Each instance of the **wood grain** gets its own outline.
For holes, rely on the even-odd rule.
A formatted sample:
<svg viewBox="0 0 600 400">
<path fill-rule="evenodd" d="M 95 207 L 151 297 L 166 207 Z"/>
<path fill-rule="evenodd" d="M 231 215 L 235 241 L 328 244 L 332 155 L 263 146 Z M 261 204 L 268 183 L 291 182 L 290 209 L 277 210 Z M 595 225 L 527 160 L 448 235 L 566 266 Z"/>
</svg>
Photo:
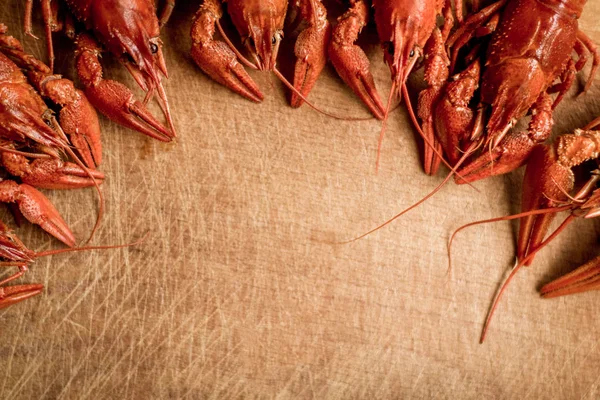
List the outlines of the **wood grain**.
<svg viewBox="0 0 600 400">
<path fill-rule="evenodd" d="M 595 398 L 599 397 L 598 294 L 592 293 L 549 301 L 539 299 L 538 287 L 597 254 L 598 223 L 579 220 L 537 257 L 535 266 L 519 273 L 501 304 L 485 345 L 477 344 L 481 327 L 496 289 L 513 262 L 517 224 L 507 222 L 470 229 L 459 236 L 455 246 L 453 273 L 446 275 L 448 234 L 463 223 L 518 211 L 522 171 L 476 183 L 477 190 L 450 184 L 430 201 L 383 230 L 351 245 L 333 246 L 327 243 L 351 238 L 379 224 L 433 189 L 443 178 L 423 175 L 413 132 L 403 109 L 393 112 L 388 125 L 379 174 L 374 173 L 379 121 L 347 122 L 332 120 L 304 107 L 296 111 L 287 106 L 284 88 L 272 75 L 250 72 L 267 94 L 263 104 L 252 104 L 206 78 L 189 60 L 189 18 L 196 5 L 180 4 L 164 36 L 170 77 L 166 84 L 180 138 L 175 144 L 160 144 L 103 119 L 106 213 L 94 244 L 128 243 L 151 231 L 148 242 L 131 249 L 56 256 L 37 261 L 24 281 L 44 283 L 44 295 L 0 313 L 0 399 L 277 398 Z M 46 192 L 82 241 L 88 236 L 96 215 L 96 194 L 91 190 Z M 310 97 L 317 104 L 342 115 L 369 116 L 329 66 Z M 569 96 L 555 113 L 555 133 L 567 132 L 600 115 L 600 84 L 583 97 Z M 9 0 L 0 6 L 0 18 L 30 51 L 45 58 L 44 42 L 22 37 L 23 0 Z M 367 49 L 380 90 L 387 94 L 390 77 L 378 47 L 368 40 Z M 600 1 L 589 0 L 580 26 L 600 43 Z M 24 226 L 16 231 L 32 249 L 60 247 L 34 226 Z M 57 69 L 72 77 L 71 43 L 60 39 Z M 109 56 L 104 59 L 108 75 L 135 87 L 124 69 Z"/>
</svg>

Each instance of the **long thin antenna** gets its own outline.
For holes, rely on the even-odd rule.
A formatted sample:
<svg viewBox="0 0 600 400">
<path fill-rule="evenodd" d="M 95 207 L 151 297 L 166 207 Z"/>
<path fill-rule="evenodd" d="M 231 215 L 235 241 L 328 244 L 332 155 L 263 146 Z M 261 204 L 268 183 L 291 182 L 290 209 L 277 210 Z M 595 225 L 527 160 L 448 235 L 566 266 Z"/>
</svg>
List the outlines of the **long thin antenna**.
<svg viewBox="0 0 600 400">
<path fill-rule="evenodd" d="M 316 106 L 312 103 L 285 78 L 277 68 L 273 68 L 273 72 L 276 76 L 279 79 L 291 90 L 303 100 L 308 106 L 312 108 L 316 111 L 322 114 L 337 120 L 354 121 L 366 121 L 374 119 L 374 117 L 357 118 L 355 117 L 345 117 L 341 116 L 322 110 Z"/>
<path fill-rule="evenodd" d="M 438 191 L 442 189 L 449 180 L 453 177 L 455 172 L 451 171 L 442 182 L 428 194 L 420 200 L 414 204 L 407 208 L 402 211 L 375 228 L 353 239 L 341 242 L 334 242 L 334 244 L 348 244 L 359 240 L 369 235 L 390 224 L 397 219 L 422 204 L 430 198 L 434 196 Z M 456 168 L 459 168 L 462 163 L 470 156 L 470 152 L 466 152 L 460 160 L 456 163 Z"/>
<path fill-rule="evenodd" d="M 480 339 L 480 344 L 482 344 L 486 338 L 487 332 L 493 316 L 496 310 L 500 300 L 508 285 L 512 280 L 518 271 L 528 262 L 541 250 L 562 232 L 570 222 L 572 222 L 576 217 L 571 213 L 563 222 L 552 234 L 526 257 L 517 264 L 505 281 L 497 295 L 492 305 L 485 322 Z"/>
<path fill-rule="evenodd" d="M 221 25 L 219 20 L 217 20 L 216 24 L 219 31 L 222 37 L 227 44 L 230 48 L 236 55 L 241 62 L 248 67 L 257 70 L 259 69 L 257 65 L 253 63 L 243 56 L 231 41 L 228 36 L 223 29 Z"/>
<path fill-rule="evenodd" d="M 36 159 L 46 159 L 53 158 L 51 155 L 42 153 L 32 153 L 20 151 L 9 147 L 0 146 L 0 151 L 3 152 L 10 153 Z"/>
<path fill-rule="evenodd" d="M 82 247 L 51 250 L 35 253 L 36 258 L 43 257 L 66 253 L 87 251 L 98 250 L 118 249 L 122 248 L 126 248 L 136 246 L 146 241 L 150 233 L 151 232 L 147 232 L 143 237 L 134 242 L 128 244 L 118 245 L 96 246 L 90 246 Z"/>
<path fill-rule="evenodd" d="M 447 273 L 450 273 L 452 267 L 451 248 L 456 235 L 461 231 L 470 227 L 483 224 L 519 219 L 534 215 L 538 215 L 562 212 L 572 209 L 572 205 L 565 205 L 565 206 L 550 208 L 534 210 L 511 215 L 476 221 L 463 225 L 456 229 L 452 234 L 448 242 L 447 248 L 448 254 L 448 269 Z"/>
<path fill-rule="evenodd" d="M 379 137 L 377 150 L 376 161 L 376 174 L 379 170 L 381 150 L 382 146 L 388 119 L 391 108 L 391 104 L 394 97 L 398 88 L 397 87 L 397 82 L 398 81 L 394 80 L 389 94 L 385 112 Z"/>
</svg>

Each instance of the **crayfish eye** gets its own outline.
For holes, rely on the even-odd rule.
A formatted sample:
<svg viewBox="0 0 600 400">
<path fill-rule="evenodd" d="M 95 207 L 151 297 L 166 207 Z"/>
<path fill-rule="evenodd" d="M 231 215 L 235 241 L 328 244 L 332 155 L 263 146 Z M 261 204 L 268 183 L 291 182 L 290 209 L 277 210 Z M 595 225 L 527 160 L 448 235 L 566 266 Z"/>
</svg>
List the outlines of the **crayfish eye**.
<svg viewBox="0 0 600 400">
<path fill-rule="evenodd" d="M 276 45 L 283 37 L 283 33 L 282 31 L 278 31 L 273 35 L 272 40 L 272 45 Z"/>
<path fill-rule="evenodd" d="M 415 51 L 413 50 L 412 49 L 409 55 L 411 57 L 413 57 L 415 55 Z"/>
<path fill-rule="evenodd" d="M 154 43 L 150 43 L 150 49 L 152 53 L 152 54 L 156 54 L 157 53 L 159 49 L 157 45 Z"/>
</svg>

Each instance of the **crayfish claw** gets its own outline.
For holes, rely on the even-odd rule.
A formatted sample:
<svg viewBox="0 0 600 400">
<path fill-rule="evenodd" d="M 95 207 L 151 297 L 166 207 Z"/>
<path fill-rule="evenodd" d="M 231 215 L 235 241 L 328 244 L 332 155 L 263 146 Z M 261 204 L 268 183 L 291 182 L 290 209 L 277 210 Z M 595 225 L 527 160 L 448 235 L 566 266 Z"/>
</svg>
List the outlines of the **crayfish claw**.
<svg viewBox="0 0 600 400">
<path fill-rule="evenodd" d="M 98 167 L 102 160 L 102 146 L 101 141 L 95 139 L 95 137 L 83 134 L 74 133 L 69 136 L 70 141 L 81 158 L 82 162 L 89 168 L 94 169 Z"/>
<path fill-rule="evenodd" d="M 30 222 L 38 225 L 47 232 L 70 247 L 75 246 L 75 238 L 72 232 L 57 210 L 48 199 L 43 194 L 33 187 L 27 184 L 19 184 L 14 181 L 8 180 L 0 181 L 0 201 L 7 203 L 16 203 L 24 217 Z"/>
<path fill-rule="evenodd" d="M 533 107 L 533 115 L 527 131 L 514 133 L 506 129 L 502 134 L 487 138 L 484 144 L 483 153 L 473 160 L 459 172 L 469 182 L 511 172 L 525 163 L 536 145 L 543 142 L 550 136 L 553 124 L 552 115 L 552 100 L 549 95 L 544 92 L 538 98 Z M 465 180 L 461 181 L 457 183 L 465 183 Z"/>
<path fill-rule="evenodd" d="M 119 82 L 103 78 L 103 72 L 99 60 L 101 50 L 97 42 L 87 34 L 80 34 L 77 40 L 77 69 L 80 80 L 86 88 L 85 93 L 90 103 L 103 114 L 115 122 L 131 129 L 137 130 L 142 133 L 155 139 L 165 142 L 171 141 L 175 134 L 161 124 L 146 108 L 141 102 L 137 101 L 129 88 Z M 170 114 L 165 111 L 170 122 Z M 147 88 L 154 89 L 156 85 L 152 86 Z M 162 91 L 161 96 L 165 95 Z"/>
<path fill-rule="evenodd" d="M 455 180 L 457 184 L 461 184 L 468 183 L 494 176 L 504 174 L 512 171 L 523 165 L 527 160 L 536 144 L 525 131 L 517 133 L 508 133 L 498 145 L 489 149 L 485 147 L 480 155 L 473 159 L 464 167 L 459 170 Z"/>
<path fill-rule="evenodd" d="M 71 189 L 95 186 L 95 182 L 104 180 L 104 174 L 96 170 L 86 170 L 78 165 L 70 162 L 66 162 L 56 158 L 50 159 L 36 159 L 30 162 L 25 156 L 9 152 L 3 152 L 0 156 L 2 164 L 10 174 L 19 177 L 25 183 L 32 186 L 45 189 Z"/>
<path fill-rule="evenodd" d="M 550 208 L 558 206 L 569 200 L 568 194 L 574 187 L 574 175 L 569 166 L 560 163 L 556 150 L 556 144 L 551 145 L 542 145 L 535 147 L 529 159 L 523 182 L 522 212 Z M 519 230 L 519 235 L 517 245 L 517 256 L 521 260 L 528 256 L 530 252 L 538 247 L 543 241 L 557 213 L 548 213 L 539 215 L 530 215 L 522 219 Z M 525 265 L 529 265 L 534 261 L 531 257 Z"/>
<path fill-rule="evenodd" d="M 0 109 L 0 113 L 6 114 L 5 117 L 0 119 L 4 126 L 0 126 L 0 133 L 6 133 L 9 138 L 16 133 L 35 142 L 51 148 L 66 148 L 66 143 L 59 139 L 56 132 L 46 124 L 42 118 L 32 110 L 34 106 L 30 109 L 26 107 L 31 106 L 29 99 L 20 96 L 18 91 L 16 96 L 12 93 L 5 93 L 19 103 L 10 108 L 10 104 L 5 103 L 3 97 L 4 93 L 0 93 Z"/>
<path fill-rule="evenodd" d="M 191 53 L 192 57 L 198 66 L 208 75 L 217 82 L 227 87 L 231 90 L 248 99 L 255 102 L 260 102 L 265 98 L 258 86 L 248 74 L 238 60 L 236 55 L 225 43 L 217 41 L 212 41 L 208 43 L 194 42 Z"/>
<path fill-rule="evenodd" d="M 376 88 L 373 76 L 370 71 L 370 63 L 365 53 L 357 45 L 346 46 L 336 43 L 334 38 L 329 48 L 329 57 L 336 70 L 342 79 L 366 105 L 376 118 L 383 120 L 385 113 L 385 106 Z"/>
<path fill-rule="evenodd" d="M 377 91 L 373 77 L 370 71 L 370 63 L 367 56 L 361 48 L 355 44 L 362 29 L 367 23 L 369 12 L 367 4 L 363 1 L 356 1 L 347 12 L 338 19 L 338 24 L 334 29 L 328 51 L 329 57 L 337 72 L 343 80 L 367 106 L 376 118 L 383 120 L 385 115 L 385 107 Z"/>
<path fill-rule="evenodd" d="M 39 294 L 43 291 L 44 286 L 40 284 L 31 284 L 27 285 L 23 285 L 6 287 L 0 287 L 0 309 L 8 307 L 25 300 L 35 296 Z"/>
<path fill-rule="evenodd" d="M 128 112 L 122 116 L 128 122 L 122 124 L 127 126 L 155 139 L 165 142 L 170 142 L 174 136 L 174 132 L 169 130 L 156 119 L 140 101 L 135 100 L 128 105 Z"/>
<path fill-rule="evenodd" d="M 261 102 L 264 97 L 258 86 L 247 73 L 238 60 L 237 54 L 225 42 L 214 39 L 219 18 L 222 16 L 221 1 L 205 1 L 196 14 L 194 18 L 190 34 L 192 41 L 191 55 L 194 61 L 206 74 L 219 83 L 242 96 L 252 101 Z"/>
<path fill-rule="evenodd" d="M 96 85 L 92 86 L 88 86 L 85 93 L 93 106 L 110 119 L 128 128 L 135 130 L 160 141 L 167 142 L 171 141 L 173 137 L 173 133 L 159 122 L 148 110 L 142 103 L 134 98 L 134 94 L 124 85 L 116 81 L 103 79 Z"/>
<path fill-rule="evenodd" d="M 574 197 L 569 194 L 575 186 L 575 177 L 572 168 L 586 161 L 597 158 L 600 137 L 598 131 L 587 131 L 577 130 L 572 134 L 560 135 L 553 144 L 536 147 L 530 157 L 524 177 L 522 208 L 524 212 L 554 207 L 566 204 L 572 204 L 574 209 L 579 208 L 586 211 L 588 216 L 595 216 L 598 202 L 597 196 L 589 196 L 590 191 L 594 188 L 598 177 L 593 175 L 591 180 L 592 184 L 584 185 Z M 522 220 L 520 228 L 518 244 L 518 256 L 521 260 L 537 248 L 542 242 L 556 213 L 550 213 L 541 215 L 530 215 Z M 581 205 L 577 205 L 578 200 L 590 198 Z"/>
<path fill-rule="evenodd" d="M 90 168 L 96 168 L 102 163 L 102 154 L 101 131 L 98 117 L 96 112 L 83 92 L 74 88 L 72 82 L 64 79 L 59 79 L 47 83 L 45 89 L 51 95 L 52 85 L 56 84 L 58 89 L 65 91 L 67 87 L 72 95 L 71 99 L 62 103 L 63 107 L 60 112 L 59 119 L 61 127 L 68 136 L 70 141 L 86 166 Z M 57 95 L 51 97 L 54 101 L 61 100 Z"/>
<path fill-rule="evenodd" d="M 327 21 L 326 10 L 320 2 L 315 2 L 314 7 L 312 2 L 305 2 L 301 4 L 301 11 L 305 21 L 309 22 L 309 26 L 299 34 L 295 47 L 295 55 L 297 59 L 295 67 L 294 82 L 294 87 L 306 98 L 315 84 L 327 61 L 327 51 L 331 38 L 332 31 L 330 23 Z M 292 92 L 290 103 L 292 107 L 296 108 L 302 106 L 303 100 L 296 92 Z"/>
</svg>

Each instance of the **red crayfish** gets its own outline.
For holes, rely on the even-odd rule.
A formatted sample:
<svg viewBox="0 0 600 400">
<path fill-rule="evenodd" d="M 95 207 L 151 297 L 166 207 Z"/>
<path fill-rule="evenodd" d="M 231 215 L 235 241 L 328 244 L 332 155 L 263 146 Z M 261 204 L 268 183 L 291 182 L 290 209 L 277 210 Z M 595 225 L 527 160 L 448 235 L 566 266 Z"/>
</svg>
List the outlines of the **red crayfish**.
<svg viewBox="0 0 600 400">
<path fill-rule="evenodd" d="M 219 22 L 223 15 L 223 0 L 205 0 L 195 15 L 191 31 L 192 43 L 192 57 L 198 66 L 214 80 L 252 101 L 260 102 L 264 97 L 258 86 L 247 73 L 241 63 L 251 68 L 263 71 L 271 71 L 292 89 L 291 105 L 298 108 L 308 95 L 325 65 L 327 60 L 326 50 L 331 36 L 331 27 L 327 19 L 326 11 L 320 0 L 295 0 L 292 5 L 297 8 L 299 17 L 307 24 L 299 35 L 295 47 L 296 62 L 293 86 L 287 82 L 276 66 L 279 49 L 284 36 L 284 27 L 288 6 L 288 0 L 226 0 L 227 12 L 240 35 L 254 62 L 247 60 L 235 47 L 227 37 Z M 215 34 L 218 29 L 226 42 L 215 40 Z"/>
<path fill-rule="evenodd" d="M 65 0 L 65 6 L 93 35 L 87 32 L 80 33 L 76 39 L 77 48 L 76 53 L 77 72 L 82 83 L 85 87 L 85 93 L 94 107 L 115 122 L 145 134 L 158 140 L 168 142 L 174 137 L 175 131 L 167 98 L 161 80 L 161 75 L 168 76 L 162 49 L 159 22 L 153 2 L 146 0 L 127 1 L 123 0 Z M 122 62 L 142 89 L 147 93 L 144 103 L 136 100 L 132 92 L 124 85 L 115 81 L 104 79 L 99 57 L 103 50 L 98 41 Z M 58 1 L 41 0 L 44 23 L 46 28 L 51 67 L 54 59 L 51 33 L 65 28 L 73 37 L 75 30 L 69 17 L 64 24 L 59 16 L 59 5 Z M 166 116 L 169 128 L 164 127 L 147 109 L 144 104 L 152 98 L 156 92 L 159 96 L 159 102 Z M 32 35 L 31 18 L 33 0 L 27 0 L 25 15 L 25 31 Z M 165 7 L 165 14 L 169 13 L 169 7 Z"/>
<path fill-rule="evenodd" d="M 436 88 L 435 101 L 429 101 L 423 115 L 435 115 L 435 123 L 425 124 L 425 130 L 429 137 L 438 139 L 452 165 L 473 154 L 481 147 L 481 153 L 467 162 L 458 172 L 457 183 L 465 183 L 511 171 L 524 164 L 534 147 L 548 138 L 552 128 L 552 112 L 572 85 L 577 72 L 583 68 L 591 52 L 594 62 L 585 90 L 591 85 L 600 60 L 596 46 L 578 27 L 578 20 L 586 0 L 501 0 L 468 17 L 464 23 L 445 43 L 452 51 L 452 68 L 460 51 L 474 36 L 492 34 L 483 63 L 477 55 L 481 52 L 478 44 L 472 49 L 476 57 L 465 70 L 446 83 L 436 81 L 437 75 L 448 77 L 447 68 L 438 68 L 438 72 L 426 76 L 431 86 Z M 529 111 L 533 115 L 526 132 L 512 132 L 513 125 Z M 469 106 L 479 86 L 479 105 L 474 112 Z M 433 174 L 440 163 L 437 159 L 427 170 Z M 580 57 L 575 61 L 571 55 L 574 50 Z M 553 93 L 559 93 L 553 101 L 549 96 Z"/>
<path fill-rule="evenodd" d="M 18 268 L 17 272 L 0 281 L 0 309 L 8 307 L 35 296 L 41 293 L 44 287 L 40 284 L 30 284 L 10 286 L 5 285 L 23 276 L 28 270 L 30 265 L 38 258 L 59 254 L 71 252 L 114 249 L 134 246 L 141 243 L 145 238 L 131 244 L 112 246 L 103 246 L 72 248 L 68 249 L 51 250 L 40 252 L 35 252 L 27 248 L 16 235 L 12 232 L 0 221 L 0 263 L 0 267 L 14 267 Z"/>
<path fill-rule="evenodd" d="M 374 18 L 386 63 L 391 71 L 392 85 L 387 105 L 385 107 L 376 88 L 367 56 L 359 46 L 355 44 L 361 31 L 367 24 L 371 13 L 369 3 L 365 0 L 351 0 L 349 10 L 340 17 L 334 30 L 329 50 L 329 56 L 339 75 L 365 104 L 376 117 L 385 121 L 390 110 L 392 99 L 402 93 L 410 113 L 414 115 L 405 84 L 409 75 L 415 67 L 419 59 L 424 56 L 425 64 L 439 62 L 432 52 L 438 50 L 429 43 L 438 40 L 445 41 L 454 25 L 451 0 L 402 1 L 398 0 L 391 1 L 373 0 Z M 426 144 L 425 148 L 428 158 L 434 152 L 439 154 L 441 150 L 433 138 L 425 137 Z M 462 22 L 462 1 L 456 1 L 457 19 Z M 377 166 L 379 162 L 379 156 L 385 128 L 382 128 L 378 147 Z M 436 24 L 439 14 L 445 18 L 441 32 Z"/>
<path fill-rule="evenodd" d="M 437 29 L 436 22 L 437 15 L 444 15 L 443 38 L 447 37 L 454 22 L 451 2 L 447 0 L 405 1 L 396 0 L 392 1 L 373 0 L 374 18 L 382 48 L 384 52 L 384 58 L 390 69 L 393 85 L 391 95 L 397 95 L 405 83 L 408 76 L 412 71 L 417 61 L 425 52 L 425 46 Z M 362 49 L 355 44 L 361 31 L 367 24 L 371 13 L 369 3 L 365 0 L 352 0 L 350 9 L 338 19 L 329 50 L 329 55 L 334 66 L 341 77 L 354 91 L 377 118 L 383 119 L 386 111 L 375 86 L 368 59 Z M 462 3 L 457 1 L 458 17 L 462 21 Z"/>
<path fill-rule="evenodd" d="M 0 163 L 9 174 L 21 180 L 22 184 L 9 180 L 0 180 L 0 201 L 19 205 L 17 211 L 30 221 L 39 225 L 45 230 L 69 246 L 75 246 L 75 240 L 71 231 L 47 198 L 33 187 L 53 189 L 68 189 L 98 185 L 104 178 L 103 174 L 93 169 L 100 158 L 98 121 L 94 109 L 88 104 L 84 94 L 74 88 L 72 82 L 59 76 L 50 74 L 48 67 L 23 51 L 18 41 L 6 34 L 6 26 L 0 25 Z M 43 100 L 42 95 L 60 107 L 59 122 Z M 62 152 L 69 154 L 76 163 L 64 161 L 59 157 Z M 79 152 L 87 166 L 71 151 L 71 145 Z M 19 67 L 13 60 L 19 63 L 28 72 L 29 80 Z"/>
<path fill-rule="evenodd" d="M 579 188 L 575 194 L 570 194 L 576 187 L 576 177 L 572 169 L 590 161 L 600 162 L 600 130 L 596 130 L 600 125 L 600 117 L 581 130 L 560 136 L 550 144 L 537 146 L 533 149 L 527 165 L 523 186 L 522 213 L 517 215 L 476 222 L 464 226 L 455 232 L 476 224 L 521 218 L 517 256 L 519 261 L 501 288 L 489 314 L 482 334 L 481 341 L 485 338 L 489 324 L 499 301 L 506 288 L 520 268 L 531 264 L 536 254 L 546 246 L 572 222 L 579 217 L 588 219 L 600 216 L 600 190 L 597 185 L 600 180 L 600 171 L 594 170 L 589 173 L 589 177 Z M 600 289 L 600 256 L 572 272 L 545 285 L 541 290 L 542 297 L 554 297 L 591 290 Z M 560 211 L 570 211 L 570 214 L 552 234 L 546 237 L 553 219 Z"/>
<path fill-rule="evenodd" d="M 419 94 L 418 113 L 424 123 L 423 128 L 425 141 L 432 145 L 425 146 L 425 171 L 430 174 L 436 173 L 442 158 L 437 155 L 440 147 L 456 170 L 456 183 L 467 183 L 490 176 L 509 172 L 526 163 L 534 147 L 548 138 L 552 128 L 552 113 L 574 81 L 576 73 L 584 67 L 591 53 L 594 61 L 585 90 L 592 84 L 600 59 L 596 46 L 578 27 L 578 20 L 586 0 L 501 0 L 472 15 L 445 41 L 442 33 L 435 29 L 425 48 L 425 79 L 429 87 Z M 459 50 L 477 36 L 492 35 L 486 52 L 482 55 L 481 43 L 476 44 L 465 58 L 469 63 L 464 70 L 448 79 Z M 378 227 L 353 240 L 359 239 L 379 229 L 425 201 L 440 189 L 450 176 L 435 190 L 423 199 Z M 529 111 L 533 115 L 526 132 L 511 132 L 512 126 Z M 470 105 L 477 93 L 479 97 L 477 110 L 473 110 Z M 576 62 L 571 56 L 574 50 L 580 56 Z M 549 95 L 556 92 L 558 96 L 553 100 Z M 446 46 L 453 50 L 449 57 Z"/>
</svg>

